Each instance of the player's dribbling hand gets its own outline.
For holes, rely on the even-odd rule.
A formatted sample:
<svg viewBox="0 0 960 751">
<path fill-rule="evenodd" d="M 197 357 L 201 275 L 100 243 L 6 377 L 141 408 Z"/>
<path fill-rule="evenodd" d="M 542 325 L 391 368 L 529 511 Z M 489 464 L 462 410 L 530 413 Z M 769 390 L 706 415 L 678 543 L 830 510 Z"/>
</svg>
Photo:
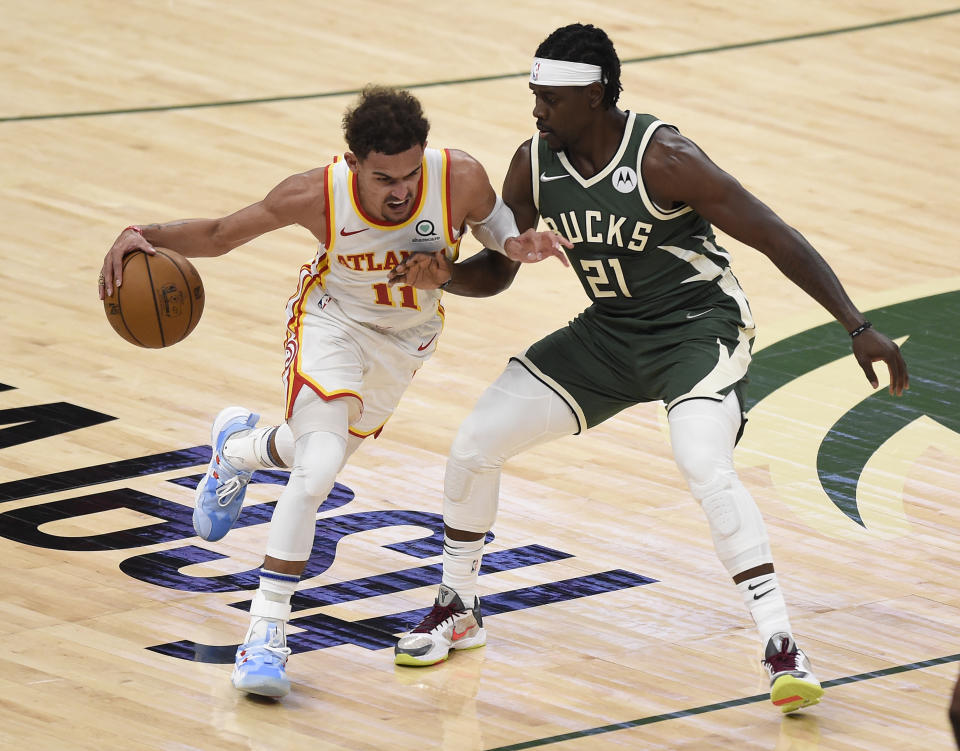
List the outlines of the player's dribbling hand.
<svg viewBox="0 0 960 751">
<path fill-rule="evenodd" d="M 126 227 L 117 238 L 105 256 L 98 280 L 98 286 L 99 298 L 102 300 L 113 293 L 114 282 L 118 288 L 122 283 L 122 259 L 129 252 L 139 249 L 153 256 L 156 252 L 154 248 L 143 236 L 140 232 L 131 227 Z"/>
<path fill-rule="evenodd" d="M 405 259 L 389 272 L 388 285 L 404 284 L 421 289 L 437 289 L 451 278 L 453 263 L 446 256 L 443 250 L 430 253 L 423 252 L 413 253 Z"/>
<path fill-rule="evenodd" d="M 504 244 L 504 251 L 507 257 L 514 261 L 524 263 L 535 263 L 552 256 L 557 258 L 566 266 L 570 265 L 560 246 L 570 249 L 574 246 L 569 240 L 552 231 L 538 232 L 532 229 L 528 229 L 519 236 L 507 239 Z"/>
</svg>

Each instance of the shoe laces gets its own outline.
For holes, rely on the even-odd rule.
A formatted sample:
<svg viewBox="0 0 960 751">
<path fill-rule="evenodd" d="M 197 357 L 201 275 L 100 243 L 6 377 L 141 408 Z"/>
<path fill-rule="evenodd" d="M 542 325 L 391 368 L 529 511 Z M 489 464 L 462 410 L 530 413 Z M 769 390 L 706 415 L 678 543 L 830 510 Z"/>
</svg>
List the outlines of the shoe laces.
<svg viewBox="0 0 960 751">
<path fill-rule="evenodd" d="M 261 648 L 275 656 L 278 660 L 285 661 L 292 652 L 291 648 L 285 646 L 276 646 L 269 644 L 264 644 Z"/>
<path fill-rule="evenodd" d="M 246 484 L 246 480 L 240 477 L 240 475 L 235 475 L 217 485 L 216 492 L 218 505 L 222 507 L 228 506 L 232 501 L 237 492 L 241 490 Z"/>
<path fill-rule="evenodd" d="M 798 651 L 794 644 L 791 650 L 791 642 L 787 639 L 783 639 L 780 647 L 780 651 L 765 658 L 765 660 L 771 667 L 774 673 L 797 670 L 799 665 L 797 665 Z"/>
<path fill-rule="evenodd" d="M 270 659 L 270 657 L 279 661 L 282 666 L 293 651 L 287 646 L 284 638 L 279 630 L 269 627 L 264 640 L 259 642 L 248 644 L 243 651 L 244 656 L 248 658 L 255 655 Z"/>
<path fill-rule="evenodd" d="M 463 608 L 457 608 L 452 601 L 446 605 L 442 605 L 435 603 L 432 609 L 418 626 L 411 631 L 411 633 L 429 633 L 446 620 L 452 618 L 456 615 L 467 613 Z"/>
</svg>

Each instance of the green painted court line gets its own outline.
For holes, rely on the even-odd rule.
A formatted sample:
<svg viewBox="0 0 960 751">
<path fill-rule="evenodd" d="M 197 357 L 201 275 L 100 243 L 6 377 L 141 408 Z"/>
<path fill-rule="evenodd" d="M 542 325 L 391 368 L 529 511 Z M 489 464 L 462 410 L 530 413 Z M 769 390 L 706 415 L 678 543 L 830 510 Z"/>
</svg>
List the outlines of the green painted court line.
<svg viewBox="0 0 960 751">
<path fill-rule="evenodd" d="M 358 95 L 360 88 L 325 92 L 187 104 L 149 106 L 119 109 L 0 117 L 0 122 L 18 122 L 161 112 L 296 101 Z M 637 64 L 669 59 L 721 52 L 850 33 L 940 18 L 960 13 L 960 7 L 942 11 L 814 32 L 723 45 L 621 60 L 622 65 Z M 493 75 L 401 85 L 397 87 L 414 90 L 442 86 L 453 86 L 529 76 L 529 71 Z"/>
<path fill-rule="evenodd" d="M 683 718 L 714 711 L 765 701 L 769 699 L 769 694 L 765 693 L 673 712 L 561 734 L 544 738 L 489 749 L 486 751 L 519 751 L 616 731 L 630 729 L 670 720 Z M 830 680 L 822 683 L 824 689 L 954 662 L 960 661 L 960 654 L 946 656 Z"/>
</svg>

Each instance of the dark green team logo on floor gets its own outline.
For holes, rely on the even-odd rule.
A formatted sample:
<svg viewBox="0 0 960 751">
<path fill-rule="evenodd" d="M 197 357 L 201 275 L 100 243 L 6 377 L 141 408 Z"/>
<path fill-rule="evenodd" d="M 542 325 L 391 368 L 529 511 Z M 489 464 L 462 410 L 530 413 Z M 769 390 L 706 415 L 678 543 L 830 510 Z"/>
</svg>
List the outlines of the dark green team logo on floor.
<svg viewBox="0 0 960 751">
<path fill-rule="evenodd" d="M 817 473 L 823 489 L 840 511 L 861 526 L 865 526 L 857 506 L 856 491 L 864 467 L 881 445 L 899 431 L 924 416 L 955 432 L 960 432 L 960 338 L 957 331 L 960 318 L 960 290 L 867 311 L 866 315 L 878 329 L 892 338 L 910 337 L 901 348 L 910 373 L 910 389 L 901 397 L 893 397 L 885 389 L 875 392 L 851 409 L 830 428 L 820 446 L 817 459 Z M 765 397 L 799 377 L 850 354 L 850 342 L 834 322 L 802 332 L 758 352 L 753 359 L 747 402 L 748 411 Z M 877 362 L 876 367 L 882 383 L 885 365 Z"/>
</svg>

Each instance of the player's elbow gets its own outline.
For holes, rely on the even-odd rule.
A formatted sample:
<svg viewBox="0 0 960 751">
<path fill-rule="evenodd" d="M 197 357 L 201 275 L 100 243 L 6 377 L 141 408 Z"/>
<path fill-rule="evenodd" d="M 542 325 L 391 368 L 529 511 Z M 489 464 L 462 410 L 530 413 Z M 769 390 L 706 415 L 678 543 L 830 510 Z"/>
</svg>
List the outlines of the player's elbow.
<svg viewBox="0 0 960 751">
<path fill-rule="evenodd" d="M 948 712 L 948 716 L 955 733 L 960 743 L 960 703 L 956 699 L 949 708 Z"/>
<path fill-rule="evenodd" d="M 498 294 L 508 289 L 512 284 L 517 275 L 521 264 L 508 258 L 500 253 L 487 250 L 495 256 L 494 288 L 490 293 L 490 295 Z"/>
</svg>

